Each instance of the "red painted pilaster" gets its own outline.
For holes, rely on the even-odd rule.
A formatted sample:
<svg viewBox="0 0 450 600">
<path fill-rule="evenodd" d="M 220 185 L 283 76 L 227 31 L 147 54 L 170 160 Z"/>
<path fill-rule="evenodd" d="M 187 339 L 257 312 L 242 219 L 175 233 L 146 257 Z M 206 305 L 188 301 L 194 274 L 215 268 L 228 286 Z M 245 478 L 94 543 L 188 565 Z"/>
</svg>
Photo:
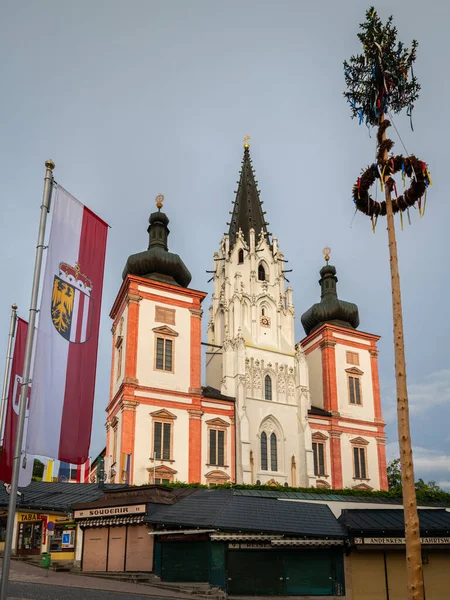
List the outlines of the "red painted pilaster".
<svg viewBox="0 0 450 600">
<path fill-rule="evenodd" d="M 137 362 L 138 340 L 139 314 L 139 303 L 141 298 L 137 293 L 137 285 L 135 291 L 131 287 L 127 297 L 128 311 L 126 338 L 126 350 L 124 376 L 124 380 L 131 380 L 135 381 L 137 376 Z"/>
<path fill-rule="evenodd" d="M 189 311 L 191 315 L 190 320 L 190 392 L 201 393 L 201 324 L 202 310 L 199 308 L 190 308 Z"/>
<path fill-rule="evenodd" d="M 332 488 L 337 489 L 341 489 L 343 486 L 342 467 L 341 448 L 341 432 L 337 431 L 330 431 L 330 443 L 331 465 Z"/>
<path fill-rule="evenodd" d="M 320 345 L 322 353 L 322 366 L 323 384 L 324 410 L 332 412 L 338 412 L 338 398 L 337 389 L 336 366 L 335 350 L 336 342 L 329 339 L 324 339 Z"/>
<path fill-rule="evenodd" d="M 382 415 L 381 399 L 380 390 L 379 376 L 378 365 L 378 352 L 375 348 L 370 351 L 371 372 L 372 376 L 373 395 L 374 401 L 374 420 L 379 422 L 383 422 Z"/>
<path fill-rule="evenodd" d="M 201 465 L 202 443 L 202 420 L 203 411 L 198 409 L 190 409 L 187 411 L 189 414 L 189 446 L 188 483 L 201 483 Z"/>
<path fill-rule="evenodd" d="M 231 446 L 231 464 L 230 462 L 231 470 L 231 480 L 234 484 L 236 482 L 235 463 L 236 458 L 235 435 L 235 419 L 234 415 L 230 417 L 231 426 L 230 430 L 231 442 L 230 448 Z"/>
<path fill-rule="evenodd" d="M 382 490 L 388 490 L 387 466 L 386 459 L 386 450 L 385 446 L 386 438 L 382 437 L 376 438 L 377 444 L 378 463 L 380 488 Z"/>
</svg>

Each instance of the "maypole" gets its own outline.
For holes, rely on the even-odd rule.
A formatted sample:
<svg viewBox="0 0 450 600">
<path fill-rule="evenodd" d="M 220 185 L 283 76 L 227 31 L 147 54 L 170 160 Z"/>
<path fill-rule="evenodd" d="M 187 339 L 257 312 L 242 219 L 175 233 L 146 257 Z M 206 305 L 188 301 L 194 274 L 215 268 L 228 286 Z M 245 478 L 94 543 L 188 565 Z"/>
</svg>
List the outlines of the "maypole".
<svg viewBox="0 0 450 600">
<path fill-rule="evenodd" d="M 416 498 L 407 388 L 402 309 L 394 215 L 398 212 L 403 229 L 403 211 L 407 214 L 410 223 L 410 208 L 417 208 L 421 217 L 424 213 L 426 204 L 426 192 L 431 180 L 426 163 L 415 157 L 389 154 L 394 144 L 385 134 L 391 124 L 385 115 L 398 112 L 406 108 L 410 118 L 420 87 L 413 72 L 413 64 L 416 58 L 417 42 L 413 41 L 410 50 L 397 40 L 397 29 L 392 25 L 392 17 L 383 25 L 374 8 L 370 8 L 366 14 L 366 21 L 360 25 L 361 31 L 358 36 L 363 46 L 363 53 L 344 62 L 345 77 L 347 86 L 346 97 L 350 105 L 353 117 L 358 117 L 359 123 L 378 127 L 376 160 L 363 171 L 353 188 L 353 198 L 356 208 L 371 218 L 373 232 L 379 216 L 386 216 L 387 222 L 392 294 L 396 387 L 397 393 L 398 431 L 402 479 L 406 549 L 408 600 L 424 600 L 420 531 Z M 371 197 L 369 191 L 378 178 L 385 200 L 378 202 Z M 393 174 L 401 172 L 404 188 L 407 177 L 411 184 L 399 196 Z"/>
</svg>

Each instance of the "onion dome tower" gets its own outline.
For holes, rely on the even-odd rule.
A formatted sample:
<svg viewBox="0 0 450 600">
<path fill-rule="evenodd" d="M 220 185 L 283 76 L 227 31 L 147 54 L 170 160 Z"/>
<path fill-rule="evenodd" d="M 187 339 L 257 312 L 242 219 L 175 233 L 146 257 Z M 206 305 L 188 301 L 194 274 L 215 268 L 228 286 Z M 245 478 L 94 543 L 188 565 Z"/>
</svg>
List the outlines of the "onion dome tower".
<svg viewBox="0 0 450 600">
<path fill-rule="evenodd" d="M 301 317 L 301 321 L 307 336 L 322 325 L 326 323 L 332 324 L 350 329 L 356 329 L 360 324 L 358 308 L 356 304 L 338 299 L 336 284 L 338 280 L 336 276 L 336 268 L 328 264 L 330 256 L 330 249 L 325 247 L 324 251 L 325 259 L 327 264 L 320 270 L 321 301 L 315 304 L 306 311 Z"/>
<path fill-rule="evenodd" d="M 149 234 L 149 245 L 147 250 L 139 253 L 135 254 L 129 256 L 122 274 L 124 280 L 128 274 L 130 274 L 187 288 L 191 280 L 192 276 L 179 255 L 169 252 L 167 242 L 168 236 L 170 232 L 168 228 L 169 219 L 165 213 L 161 212 L 164 196 L 161 194 L 156 197 L 156 204 L 158 211 L 151 214 L 149 218 L 149 226 L 147 230 Z"/>
</svg>

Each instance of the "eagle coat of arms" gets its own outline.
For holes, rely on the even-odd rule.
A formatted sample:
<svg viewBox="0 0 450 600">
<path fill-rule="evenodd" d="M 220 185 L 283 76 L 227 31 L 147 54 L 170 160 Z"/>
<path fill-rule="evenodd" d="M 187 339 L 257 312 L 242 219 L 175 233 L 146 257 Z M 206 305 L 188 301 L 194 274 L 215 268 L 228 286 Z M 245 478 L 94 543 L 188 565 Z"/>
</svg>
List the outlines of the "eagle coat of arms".
<svg viewBox="0 0 450 600">
<path fill-rule="evenodd" d="M 53 325 L 58 333 L 69 342 L 81 344 L 87 342 L 91 334 L 93 301 L 91 295 L 93 286 L 91 280 L 81 272 L 80 264 L 75 262 L 75 267 L 61 261 L 59 268 L 59 275 L 55 274 L 52 293 L 51 316 Z"/>
</svg>

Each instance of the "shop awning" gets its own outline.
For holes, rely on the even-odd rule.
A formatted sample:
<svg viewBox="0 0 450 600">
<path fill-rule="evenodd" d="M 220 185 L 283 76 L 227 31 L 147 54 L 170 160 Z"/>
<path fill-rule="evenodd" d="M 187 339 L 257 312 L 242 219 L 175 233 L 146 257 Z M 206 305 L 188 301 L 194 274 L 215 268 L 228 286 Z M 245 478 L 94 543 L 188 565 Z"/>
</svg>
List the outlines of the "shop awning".
<svg viewBox="0 0 450 600">
<path fill-rule="evenodd" d="M 119 526 L 124 525 L 144 523 L 145 515 L 140 515 L 138 516 L 129 516 L 113 518 L 99 518 L 87 519 L 81 520 L 76 522 L 78 526 L 87 527 Z"/>
<path fill-rule="evenodd" d="M 284 536 L 280 535 L 260 534 L 232 533 L 219 532 L 221 533 L 215 533 L 211 535 L 211 540 L 220 541 L 268 541 L 281 539 Z"/>
<path fill-rule="evenodd" d="M 339 540 L 315 539 L 278 539 L 271 542 L 273 546 L 298 546 L 309 547 L 313 546 L 318 547 L 341 546 L 344 544 L 343 540 Z"/>
</svg>

